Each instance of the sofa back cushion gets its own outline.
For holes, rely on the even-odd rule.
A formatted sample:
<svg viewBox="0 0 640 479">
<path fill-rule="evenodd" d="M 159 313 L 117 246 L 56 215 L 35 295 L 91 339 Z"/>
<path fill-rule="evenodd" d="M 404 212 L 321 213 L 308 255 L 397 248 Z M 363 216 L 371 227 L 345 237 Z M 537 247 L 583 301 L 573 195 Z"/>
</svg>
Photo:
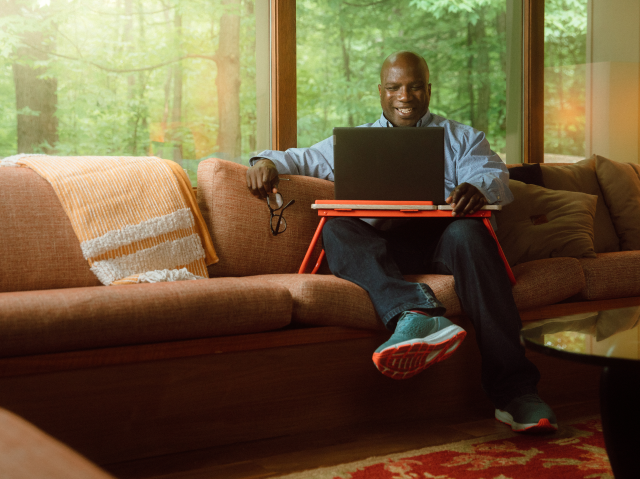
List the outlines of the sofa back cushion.
<svg viewBox="0 0 640 479">
<path fill-rule="evenodd" d="M 333 183 L 315 178 L 291 175 L 282 175 L 287 181 L 280 181 L 279 190 L 285 202 L 296 201 L 283 212 L 288 226 L 286 231 L 276 236 L 272 235 L 269 224 L 270 216 L 266 201 L 254 197 L 247 188 L 246 175 L 248 167 L 220 159 L 209 159 L 201 162 L 198 169 L 198 203 L 212 237 L 213 243 L 219 258 L 219 263 L 209 266 L 210 277 L 233 276 L 284 273 L 297 273 L 319 222 L 318 212 L 310 208 L 316 199 L 333 199 Z M 321 248 L 319 240 L 310 266 L 314 265 Z M 325 261 L 320 272 L 328 272 Z"/>
<path fill-rule="evenodd" d="M 640 250 L 640 166 L 636 164 L 624 163 L 613 161 L 595 154 L 597 178 L 604 194 L 604 199 L 609 209 L 617 234 L 620 239 L 620 249 L 624 251 Z"/>
<path fill-rule="evenodd" d="M 87 262 L 83 257 L 78 240 L 64 211 L 53 189 L 49 183 L 29 168 L 0 167 L 0 256 L 0 292 L 20 291 L 91 286 L 97 286 L 101 284 L 90 270 Z"/>
<path fill-rule="evenodd" d="M 570 257 L 579 258 L 596 256 L 593 245 L 593 223 L 596 211 L 597 197 L 586 193 L 547 189 L 542 187 L 509 179 L 509 185 L 515 200 L 496 213 L 498 239 L 509 264 L 513 265 L 531 261 L 553 257 Z"/>
<path fill-rule="evenodd" d="M 541 165 L 545 186 L 550 189 L 587 193 L 598 197 L 594 225 L 594 248 L 596 253 L 620 251 L 619 239 L 602 191 L 596 173 L 596 161 L 594 157 L 570 165 Z"/>
</svg>

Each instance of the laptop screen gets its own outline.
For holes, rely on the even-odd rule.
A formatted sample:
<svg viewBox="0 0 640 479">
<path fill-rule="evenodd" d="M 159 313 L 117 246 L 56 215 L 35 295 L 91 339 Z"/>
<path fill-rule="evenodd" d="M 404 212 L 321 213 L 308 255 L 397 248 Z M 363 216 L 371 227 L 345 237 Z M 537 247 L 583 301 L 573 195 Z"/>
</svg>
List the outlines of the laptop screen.
<svg viewBox="0 0 640 479">
<path fill-rule="evenodd" d="M 444 165 L 444 127 L 414 128 L 376 128 L 359 127 L 355 128 L 334 128 L 334 160 L 335 200 L 400 201 L 432 201 L 437 205 L 445 204 Z"/>
</svg>

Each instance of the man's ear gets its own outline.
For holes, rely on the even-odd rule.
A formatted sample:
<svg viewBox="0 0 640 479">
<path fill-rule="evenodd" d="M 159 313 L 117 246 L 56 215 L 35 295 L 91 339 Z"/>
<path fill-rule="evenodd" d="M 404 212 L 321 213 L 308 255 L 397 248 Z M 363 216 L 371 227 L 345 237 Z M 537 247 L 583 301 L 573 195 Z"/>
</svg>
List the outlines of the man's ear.
<svg viewBox="0 0 640 479">
<path fill-rule="evenodd" d="M 380 99 L 382 99 L 382 87 L 380 83 L 378 86 L 378 88 Z"/>
</svg>

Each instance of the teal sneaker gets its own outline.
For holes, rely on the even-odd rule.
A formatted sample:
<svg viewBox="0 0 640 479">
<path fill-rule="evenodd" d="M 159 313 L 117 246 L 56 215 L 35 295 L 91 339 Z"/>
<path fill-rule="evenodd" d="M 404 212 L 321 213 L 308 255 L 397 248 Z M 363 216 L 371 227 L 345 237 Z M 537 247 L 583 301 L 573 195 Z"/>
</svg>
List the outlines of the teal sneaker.
<svg viewBox="0 0 640 479">
<path fill-rule="evenodd" d="M 503 410 L 499 409 L 495 409 L 495 418 L 499 421 L 511 426 L 512 430 L 517 432 L 532 433 L 542 433 L 555 432 L 558 428 L 556 417 L 551 408 L 536 394 L 526 394 L 511 401 Z"/>
<path fill-rule="evenodd" d="M 407 379 L 429 367 L 451 356 L 459 346 L 466 335 L 465 330 L 443 317 L 431 317 L 417 312 L 405 311 L 399 318 L 395 331 L 388 341 L 377 348 L 372 358 L 374 363 L 381 373 L 394 379 Z"/>
</svg>

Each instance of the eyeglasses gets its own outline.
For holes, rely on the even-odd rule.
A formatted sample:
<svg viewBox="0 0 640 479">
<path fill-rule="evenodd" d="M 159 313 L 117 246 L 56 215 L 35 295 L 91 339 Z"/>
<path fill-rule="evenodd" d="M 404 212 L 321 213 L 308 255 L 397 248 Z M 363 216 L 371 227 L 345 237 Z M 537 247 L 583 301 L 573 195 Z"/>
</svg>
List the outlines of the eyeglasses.
<svg viewBox="0 0 640 479">
<path fill-rule="evenodd" d="M 276 193 L 275 198 L 276 198 L 277 208 L 272 208 L 270 204 L 270 200 L 267 195 L 267 205 L 270 211 L 270 226 L 272 234 L 275 236 L 285 231 L 287 227 L 286 219 L 283 217 L 283 213 L 286 208 L 295 203 L 295 200 L 291 200 L 283 207 L 284 201 L 279 193 Z"/>
</svg>

